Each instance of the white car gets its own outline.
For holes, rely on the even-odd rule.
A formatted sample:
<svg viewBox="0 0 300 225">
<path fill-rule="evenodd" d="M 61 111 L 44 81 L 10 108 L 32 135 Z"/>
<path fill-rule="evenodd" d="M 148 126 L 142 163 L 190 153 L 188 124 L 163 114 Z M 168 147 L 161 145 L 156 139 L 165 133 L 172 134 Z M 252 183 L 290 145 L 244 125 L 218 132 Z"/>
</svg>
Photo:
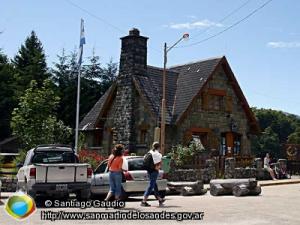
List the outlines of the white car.
<svg viewBox="0 0 300 225">
<path fill-rule="evenodd" d="M 143 194 L 148 185 L 149 181 L 148 174 L 144 168 L 143 161 L 143 156 L 123 156 L 123 168 L 126 181 L 122 183 L 123 188 L 127 197 L 134 194 Z M 108 161 L 107 159 L 100 164 L 94 172 L 92 178 L 91 187 L 91 191 L 92 195 L 106 195 L 109 190 L 109 174 L 107 165 Z M 167 181 L 164 173 L 161 169 L 159 172 L 159 176 L 157 180 L 158 189 L 161 196 L 164 197 L 166 192 L 167 185 Z"/>
<path fill-rule="evenodd" d="M 30 150 L 27 153 L 24 164 L 19 170 L 17 174 L 17 189 L 22 190 L 34 198 L 41 195 L 60 197 L 67 197 L 71 193 L 75 193 L 78 199 L 89 199 L 91 191 L 90 193 L 91 180 L 93 171 L 90 165 L 85 163 L 79 163 L 78 158 L 71 147 L 56 145 L 43 145 Z"/>
</svg>

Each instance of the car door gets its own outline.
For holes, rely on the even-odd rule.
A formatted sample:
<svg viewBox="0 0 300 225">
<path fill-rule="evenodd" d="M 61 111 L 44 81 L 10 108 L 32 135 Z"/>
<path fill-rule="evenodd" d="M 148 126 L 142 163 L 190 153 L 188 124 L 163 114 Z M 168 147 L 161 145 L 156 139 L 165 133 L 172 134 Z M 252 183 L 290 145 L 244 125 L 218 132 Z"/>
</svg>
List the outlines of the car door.
<svg viewBox="0 0 300 225">
<path fill-rule="evenodd" d="M 107 165 L 108 161 L 106 160 L 102 162 L 94 172 L 94 175 L 92 185 L 94 186 L 93 189 L 95 194 L 106 194 L 109 190 L 109 175 Z"/>
<path fill-rule="evenodd" d="M 33 156 L 33 151 L 30 150 L 29 152 L 28 150 L 24 163 L 19 169 L 16 176 L 18 181 L 18 188 L 24 188 L 25 183 L 26 179 L 25 180 L 26 175 L 26 171 L 28 170 L 27 168 L 30 163 L 30 161 Z"/>
</svg>

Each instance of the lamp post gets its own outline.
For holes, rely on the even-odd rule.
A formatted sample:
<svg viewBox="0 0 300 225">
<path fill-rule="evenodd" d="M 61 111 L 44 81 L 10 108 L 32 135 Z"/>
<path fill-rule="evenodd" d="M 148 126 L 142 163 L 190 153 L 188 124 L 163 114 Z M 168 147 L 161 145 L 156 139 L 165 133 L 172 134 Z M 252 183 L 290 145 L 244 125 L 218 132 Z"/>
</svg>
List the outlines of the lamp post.
<svg viewBox="0 0 300 225">
<path fill-rule="evenodd" d="M 186 39 L 190 36 L 189 35 L 188 33 L 185 33 L 181 38 L 170 47 L 167 47 L 167 43 L 164 43 L 164 54 L 163 73 L 163 92 L 161 110 L 161 130 L 160 136 L 161 134 L 160 141 L 161 145 L 160 148 L 161 154 L 164 154 L 165 152 L 165 121 L 166 103 L 166 73 L 167 57 L 167 53 L 181 41 L 184 39 Z"/>
</svg>

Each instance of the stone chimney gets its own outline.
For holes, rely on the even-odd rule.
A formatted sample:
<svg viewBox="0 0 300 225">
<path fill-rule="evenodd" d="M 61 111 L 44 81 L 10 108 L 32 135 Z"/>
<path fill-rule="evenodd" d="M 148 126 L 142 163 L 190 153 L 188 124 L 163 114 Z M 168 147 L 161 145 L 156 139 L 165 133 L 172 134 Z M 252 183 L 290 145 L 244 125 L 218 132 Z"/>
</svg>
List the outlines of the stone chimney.
<svg viewBox="0 0 300 225">
<path fill-rule="evenodd" d="M 129 35 L 121 38 L 121 54 L 120 59 L 119 76 L 127 76 L 136 75 L 143 76 L 146 74 L 147 64 L 147 42 L 148 38 L 143 36 L 140 36 L 140 32 L 138 29 L 134 28 L 129 31 Z"/>
<path fill-rule="evenodd" d="M 134 113 L 136 106 L 136 92 L 133 83 L 133 76 L 146 76 L 147 62 L 147 37 L 140 36 L 139 29 L 134 28 L 129 31 L 129 35 L 121 38 L 122 45 L 121 50 L 119 73 L 117 81 L 117 91 L 115 99 L 115 103 L 112 109 L 113 117 L 113 125 L 115 132 L 115 142 L 124 144 L 130 151 L 134 151 L 136 143 L 136 134 Z"/>
</svg>

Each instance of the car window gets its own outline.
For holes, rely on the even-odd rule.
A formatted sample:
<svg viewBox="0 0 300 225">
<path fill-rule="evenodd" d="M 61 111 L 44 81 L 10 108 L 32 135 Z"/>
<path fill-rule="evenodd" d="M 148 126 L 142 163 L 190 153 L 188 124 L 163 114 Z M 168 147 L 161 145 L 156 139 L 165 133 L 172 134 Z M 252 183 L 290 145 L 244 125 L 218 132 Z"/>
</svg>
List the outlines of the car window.
<svg viewBox="0 0 300 225">
<path fill-rule="evenodd" d="M 32 159 L 32 163 L 34 164 L 39 163 L 44 163 L 48 164 L 55 163 L 77 163 L 78 161 L 77 157 L 76 156 L 73 152 L 67 152 L 57 151 L 55 152 L 36 152 Z"/>
<path fill-rule="evenodd" d="M 95 174 L 104 173 L 106 172 L 107 165 L 107 161 L 105 161 L 101 163 L 95 171 Z"/>
<path fill-rule="evenodd" d="M 130 171 L 141 170 L 145 170 L 144 167 L 143 158 L 135 158 L 133 159 L 129 159 L 128 162 L 128 170 Z"/>
</svg>

